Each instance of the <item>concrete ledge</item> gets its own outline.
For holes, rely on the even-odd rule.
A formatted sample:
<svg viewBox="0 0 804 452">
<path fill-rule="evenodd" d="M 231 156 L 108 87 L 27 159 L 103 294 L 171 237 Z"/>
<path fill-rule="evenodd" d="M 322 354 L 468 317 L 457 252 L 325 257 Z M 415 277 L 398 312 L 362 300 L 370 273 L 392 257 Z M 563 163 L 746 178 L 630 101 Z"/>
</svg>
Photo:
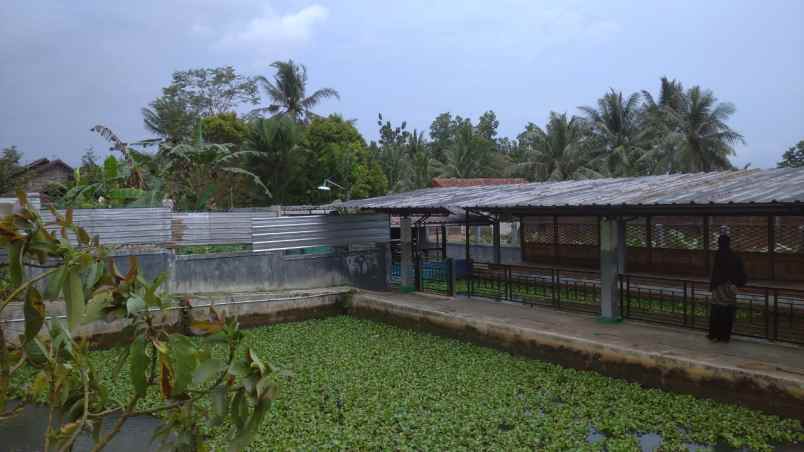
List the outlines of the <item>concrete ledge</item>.
<svg viewBox="0 0 804 452">
<path fill-rule="evenodd" d="M 770 368 L 764 363 L 739 367 L 725 363 L 721 365 L 688 354 L 681 348 L 652 351 L 614 341 L 599 333 L 592 337 L 575 334 L 566 321 L 556 329 L 530 327 L 523 315 L 529 311 L 537 315 L 546 314 L 533 309 L 475 300 L 461 300 L 435 296 L 387 294 L 360 291 L 353 296 L 348 310 L 351 315 L 470 341 L 480 344 L 582 370 L 593 370 L 605 375 L 675 392 L 685 393 L 729 403 L 736 403 L 772 414 L 804 420 L 804 373 L 797 373 L 797 369 Z M 597 324 L 599 328 L 607 328 L 616 337 L 616 329 L 631 328 L 635 325 L 599 325 L 595 318 L 563 312 L 548 313 L 576 319 L 571 323 L 580 328 Z M 465 306 L 484 302 L 502 312 L 501 316 L 491 316 L 486 312 L 469 312 Z M 691 335 L 696 333 L 672 329 L 661 334 Z M 664 328 L 644 325 L 635 326 L 649 331 Z M 800 349 L 788 354 L 794 359 Z M 701 336 L 702 345 L 708 345 Z"/>
</svg>

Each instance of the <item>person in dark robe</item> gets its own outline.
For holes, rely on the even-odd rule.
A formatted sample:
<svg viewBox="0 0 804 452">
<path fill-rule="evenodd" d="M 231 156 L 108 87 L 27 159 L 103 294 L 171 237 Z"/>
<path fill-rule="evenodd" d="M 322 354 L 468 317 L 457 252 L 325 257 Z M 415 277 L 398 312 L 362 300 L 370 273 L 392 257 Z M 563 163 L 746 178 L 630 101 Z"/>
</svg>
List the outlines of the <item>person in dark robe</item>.
<svg viewBox="0 0 804 452">
<path fill-rule="evenodd" d="M 729 342 L 735 318 L 737 299 L 737 287 L 743 286 L 748 282 L 742 259 L 733 252 L 730 245 L 730 236 L 721 234 L 718 241 L 718 249 L 711 274 L 710 287 L 712 294 L 710 309 L 710 317 L 708 338 L 713 341 L 720 342 Z"/>
</svg>

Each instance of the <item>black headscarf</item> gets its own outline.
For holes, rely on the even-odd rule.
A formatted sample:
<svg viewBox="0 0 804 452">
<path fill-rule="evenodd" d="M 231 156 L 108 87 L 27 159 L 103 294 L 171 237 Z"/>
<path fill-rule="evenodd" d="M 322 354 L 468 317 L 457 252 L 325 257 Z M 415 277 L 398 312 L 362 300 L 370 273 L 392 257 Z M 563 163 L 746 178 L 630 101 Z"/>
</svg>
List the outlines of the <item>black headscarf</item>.
<svg viewBox="0 0 804 452">
<path fill-rule="evenodd" d="M 721 235 L 718 240 L 718 250 L 715 259 L 710 282 L 710 290 L 726 282 L 730 282 L 738 286 L 745 286 L 747 279 L 742 259 L 731 250 L 730 243 L 730 237 L 727 235 Z"/>
</svg>

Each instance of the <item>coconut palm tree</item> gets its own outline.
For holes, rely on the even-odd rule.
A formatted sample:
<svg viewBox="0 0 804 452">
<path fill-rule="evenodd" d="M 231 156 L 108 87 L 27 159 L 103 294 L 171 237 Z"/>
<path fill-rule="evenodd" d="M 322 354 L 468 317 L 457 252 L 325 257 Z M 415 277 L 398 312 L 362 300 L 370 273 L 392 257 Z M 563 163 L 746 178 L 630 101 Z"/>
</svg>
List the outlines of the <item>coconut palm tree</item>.
<svg viewBox="0 0 804 452">
<path fill-rule="evenodd" d="M 271 104 L 267 107 L 254 110 L 253 113 L 260 114 L 267 112 L 276 115 L 287 115 L 297 122 L 307 123 L 315 114 L 311 111 L 318 103 L 327 98 L 333 97 L 340 99 L 338 92 L 330 88 L 322 88 L 307 96 L 307 68 L 303 65 L 297 64 L 292 59 L 287 62 L 277 61 L 270 65 L 276 70 L 273 83 L 263 76 L 257 76 L 255 79 L 271 99 Z"/>
<path fill-rule="evenodd" d="M 641 163 L 643 152 L 642 144 L 645 136 L 643 132 L 643 119 L 640 107 L 640 94 L 634 93 L 625 98 L 623 93 L 612 90 L 598 100 L 597 108 L 586 106 L 579 107 L 590 127 L 592 136 L 596 143 L 596 156 L 605 157 L 605 163 L 601 170 L 611 176 L 620 177 L 636 176 L 644 173 Z"/>
<path fill-rule="evenodd" d="M 537 181 L 554 180 L 583 179 L 601 177 L 601 173 L 594 169 L 597 163 L 588 150 L 588 125 L 580 118 L 574 116 L 568 119 L 567 114 L 551 112 L 547 125 L 543 129 L 530 122 L 524 132 L 518 136 L 518 140 L 524 148 L 524 161 L 514 166 L 514 172 L 528 177 L 528 179 Z"/>
<path fill-rule="evenodd" d="M 698 86 L 694 86 L 677 98 L 677 105 L 672 108 L 665 108 L 667 125 L 669 132 L 662 142 L 664 144 L 654 152 L 668 172 L 705 172 L 729 169 L 734 169 L 728 157 L 735 155 L 734 144 L 745 143 L 742 135 L 729 127 L 726 122 L 735 111 L 733 104 L 718 102 L 711 91 L 702 89 Z"/>
<path fill-rule="evenodd" d="M 455 126 L 453 143 L 448 146 L 444 152 L 444 160 L 434 162 L 436 174 L 443 177 L 468 178 L 489 176 L 492 160 L 493 147 L 489 141 L 479 136 L 469 120 L 464 120 Z"/>
</svg>

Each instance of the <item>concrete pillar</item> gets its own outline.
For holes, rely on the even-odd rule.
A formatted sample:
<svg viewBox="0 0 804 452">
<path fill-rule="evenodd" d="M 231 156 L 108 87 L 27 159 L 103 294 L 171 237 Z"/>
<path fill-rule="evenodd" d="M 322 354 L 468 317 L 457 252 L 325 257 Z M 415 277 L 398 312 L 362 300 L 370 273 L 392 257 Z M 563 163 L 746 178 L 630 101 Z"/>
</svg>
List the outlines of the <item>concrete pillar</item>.
<svg viewBox="0 0 804 452">
<path fill-rule="evenodd" d="M 400 292 L 410 292 L 415 291 L 415 282 L 414 265 L 412 257 L 412 236 L 411 219 L 408 217 L 402 217 L 400 220 L 400 251 L 401 255 L 400 270 Z"/>
<path fill-rule="evenodd" d="M 600 247 L 601 253 L 600 260 L 601 266 L 600 270 L 601 286 L 601 320 L 608 321 L 617 321 L 621 320 L 620 303 L 620 294 L 618 280 L 618 275 L 625 272 L 625 221 L 619 218 L 603 218 L 600 224 Z"/>
<path fill-rule="evenodd" d="M 499 221 L 495 221 L 492 225 L 493 244 L 494 252 L 494 264 L 501 264 L 501 246 L 500 225 Z"/>
</svg>

